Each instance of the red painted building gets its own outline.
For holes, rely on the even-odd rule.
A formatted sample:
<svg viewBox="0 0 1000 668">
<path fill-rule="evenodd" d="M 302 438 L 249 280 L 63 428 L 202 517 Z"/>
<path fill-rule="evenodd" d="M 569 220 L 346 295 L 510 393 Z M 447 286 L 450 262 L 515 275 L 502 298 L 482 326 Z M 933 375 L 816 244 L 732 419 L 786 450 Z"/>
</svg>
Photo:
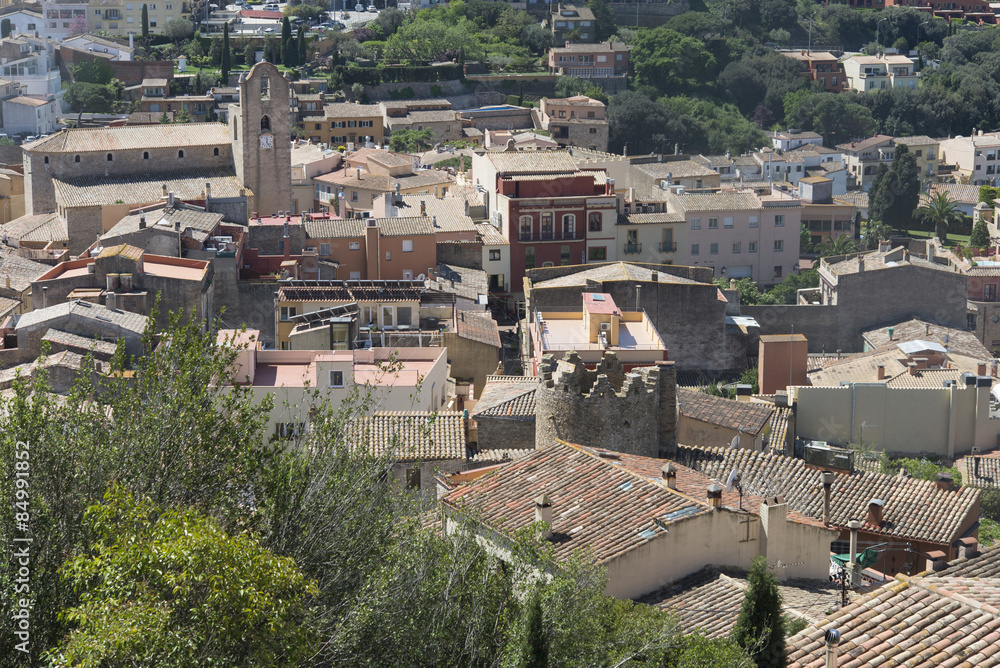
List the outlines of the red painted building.
<svg viewBox="0 0 1000 668">
<path fill-rule="evenodd" d="M 475 156 L 474 172 L 478 185 L 489 189 L 489 206 L 491 222 L 510 243 L 511 273 L 511 293 L 521 293 L 525 270 L 537 267 L 584 264 L 588 261 L 606 261 L 614 250 L 614 226 L 617 219 L 617 202 L 614 196 L 614 182 L 607 180 L 605 171 L 581 171 L 566 151 L 509 151 Z"/>
</svg>

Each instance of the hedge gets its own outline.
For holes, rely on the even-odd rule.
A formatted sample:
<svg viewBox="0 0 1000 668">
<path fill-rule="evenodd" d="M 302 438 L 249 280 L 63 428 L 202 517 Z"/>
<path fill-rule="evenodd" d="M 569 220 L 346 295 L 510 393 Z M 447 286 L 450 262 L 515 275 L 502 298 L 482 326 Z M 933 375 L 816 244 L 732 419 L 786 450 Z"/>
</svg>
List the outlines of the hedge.
<svg viewBox="0 0 1000 668">
<path fill-rule="evenodd" d="M 334 67 L 334 73 L 340 76 L 345 86 L 349 86 L 355 83 L 371 86 L 387 83 L 406 83 L 447 81 L 463 78 L 463 66 L 459 64 L 445 64 L 436 66 L 390 66 L 371 68 L 352 67 L 340 65 Z"/>
</svg>

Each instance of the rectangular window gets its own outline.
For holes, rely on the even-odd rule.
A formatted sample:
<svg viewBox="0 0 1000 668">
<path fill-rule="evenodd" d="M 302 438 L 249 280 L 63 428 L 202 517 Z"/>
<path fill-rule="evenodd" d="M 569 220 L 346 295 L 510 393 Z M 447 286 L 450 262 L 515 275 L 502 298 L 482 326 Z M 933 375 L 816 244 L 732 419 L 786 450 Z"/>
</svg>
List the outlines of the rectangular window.
<svg viewBox="0 0 1000 668">
<path fill-rule="evenodd" d="M 783 251 L 783 240 L 774 240 L 774 250 L 775 252 L 779 252 Z"/>
<path fill-rule="evenodd" d="M 353 242 L 349 242 L 349 250 L 360 250 L 361 246 L 361 242 L 357 241 L 351 241 Z"/>
<path fill-rule="evenodd" d="M 589 231 L 594 232 L 598 232 L 602 231 L 602 215 L 598 212 L 591 212 L 588 217 L 589 223 Z"/>
<path fill-rule="evenodd" d="M 501 261 L 501 250 L 489 250 L 489 261 Z"/>
<path fill-rule="evenodd" d="M 411 307 L 398 307 L 396 310 L 396 322 L 398 327 L 410 327 L 412 323 L 412 311 Z"/>
<path fill-rule="evenodd" d="M 413 252 L 413 240 L 402 240 L 402 252 Z"/>
<path fill-rule="evenodd" d="M 734 226 L 734 218 L 732 217 L 725 217 L 724 220 L 724 228 L 733 228 Z"/>
<path fill-rule="evenodd" d="M 394 325 L 394 307 L 391 305 L 382 305 L 381 312 L 382 328 L 392 328 Z"/>
<path fill-rule="evenodd" d="M 290 321 L 291 318 L 297 315 L 297 307 L 280 307 L 280 320 L 284 322 Z"/>
<path fill-rule="evenodd" d="M 774 269 L 774 278 L 778 278 L 782 277 L 782 267 L 780 266 L 775 266 Z"/>
<path fill-rule="evenodd" d="M 715 255 L 717 255 L 719 251 L 718 250 L 718 243 L 711 243 L 710 246 L 710 254 Z"/>
<path fill-rule="evenodd" d="M 347 123 L 347 127 L 352 128 L 357 127 L 357 121 L 353 120 L 349 120 Z"/>
<path fill-rule="evenodd" d="M 699 244 L 692 244 L 691 247 L 691 255 L 699 255 L 700 253 L 700 248 Z"/>
<path fill-rule="evenodd" d="M 352 191 L 352 195 L 351 198 L 352 202 L 357 202 L 358 200 L 358 192 L 356 191 Z"/>
<path fill-rule="evenodd" d="M 552 212 L 541 213 L 541 240 L 552 240 L 554 237 L 554 216 Z"/>
<path fill-rule="evenodd" d="M 330 387 L 339 388 L 344 388 L 344 371 L 339 371 L 333 370 L 329 372 L 329 383 Z"/>
<path fill-rule="evenodd" d="M 525 247 L 525 269 L 531 269 L 535 268 L 535 247 Z"/>
<path fill-rule="evenodd" d="M 330 243 L 320 243 L 320 255 L 325 256 L 330 256 Z"/>
<path fill-rule="evenodd" d="M 692 218 L 691 221 L 691 228 L 692 230 L 701 229 L 701 219 L 699 218 Z"/>
<path fill-rule="evenodd" d="M 757 228 L 759 225 L 759 217 L 757 216 L 750 216 L 749 219 L 749 227 L 752 228 Z"/>
<path fill-rule="evenodd" d="M 606 247 L 593 247 L 588 250 L 588 261 L 596 261 L 598 262 L 606 260 Z"/>
<path fill-rule="evenodd" d="M 774 215 L 774 220 L 775 226 L 784 226 L 784 215 L 778 214 Z"/>
<path fill-rule="evenodd" d="M 718 227 L 718 218 L 716 217 L 710 217 L 708 220 L 708 228 L 711 229 L 717 229 Z"/>
<path fill-rule="evenodd" d="M 349 279 L 352 280 L 360 280 L 361 278 L 361 272 L 359 271 L 351 271 L 349 275 Z"/>
<path fill-rule="evenodd" d="M 560 262 L 561 266 L 569 266 L 571 263 L 571 247 L 568 245 L 562 245 L 561 248 L 560 258 Z"/>
<path fill-rule="evenodd" d="M 753 241 L 749 241 L 751 242 L 748 242 L 748 252 L 751 253 L 756 253 L 757 251 L 757 242 Z"/>
<path fill-rule="evenodd" d="M 732 252 L 733 254 L 737 254 L 741 253 L 741 242 L 737 242 L 732 244 Z"/>
</svg>

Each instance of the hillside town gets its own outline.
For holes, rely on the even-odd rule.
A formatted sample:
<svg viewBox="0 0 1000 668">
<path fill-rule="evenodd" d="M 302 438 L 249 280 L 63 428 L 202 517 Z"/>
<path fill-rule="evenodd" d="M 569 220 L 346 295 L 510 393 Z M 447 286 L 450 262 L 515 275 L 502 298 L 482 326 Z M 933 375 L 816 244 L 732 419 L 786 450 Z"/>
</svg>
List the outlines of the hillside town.
<svg viewBox="0 0 1000 668">
<path fill-rule="evenodd" d="M 0 544 L 0 666 L 618 666 L 721 667 L 1000 666 L 1000 238 L 1000 3 L 657 0 L 541 3 L 491 0 L 251 3 L 0 0 Z"/>
</svg>

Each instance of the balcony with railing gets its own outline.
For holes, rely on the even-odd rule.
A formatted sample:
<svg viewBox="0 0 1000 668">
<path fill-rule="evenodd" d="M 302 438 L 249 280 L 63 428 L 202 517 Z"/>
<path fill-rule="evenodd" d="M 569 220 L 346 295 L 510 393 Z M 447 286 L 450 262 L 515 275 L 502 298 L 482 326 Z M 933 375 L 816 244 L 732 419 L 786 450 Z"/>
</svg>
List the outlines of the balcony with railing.
<svg viewBox="0 0 1000 668">
<path fill-rule="evenodd" d="M 642 243 L 627 243 L 624 245 L 623 254 L 630 255 L 641 254 L 642 250 Z"/>
<path fill-rule="evenodd" d="M 676 252 L 677 248 L 677 242 L 661 242 L 658 244 L 659 248 L 659 252 L 664 253 L 669 253 Z"/>
</svg>

